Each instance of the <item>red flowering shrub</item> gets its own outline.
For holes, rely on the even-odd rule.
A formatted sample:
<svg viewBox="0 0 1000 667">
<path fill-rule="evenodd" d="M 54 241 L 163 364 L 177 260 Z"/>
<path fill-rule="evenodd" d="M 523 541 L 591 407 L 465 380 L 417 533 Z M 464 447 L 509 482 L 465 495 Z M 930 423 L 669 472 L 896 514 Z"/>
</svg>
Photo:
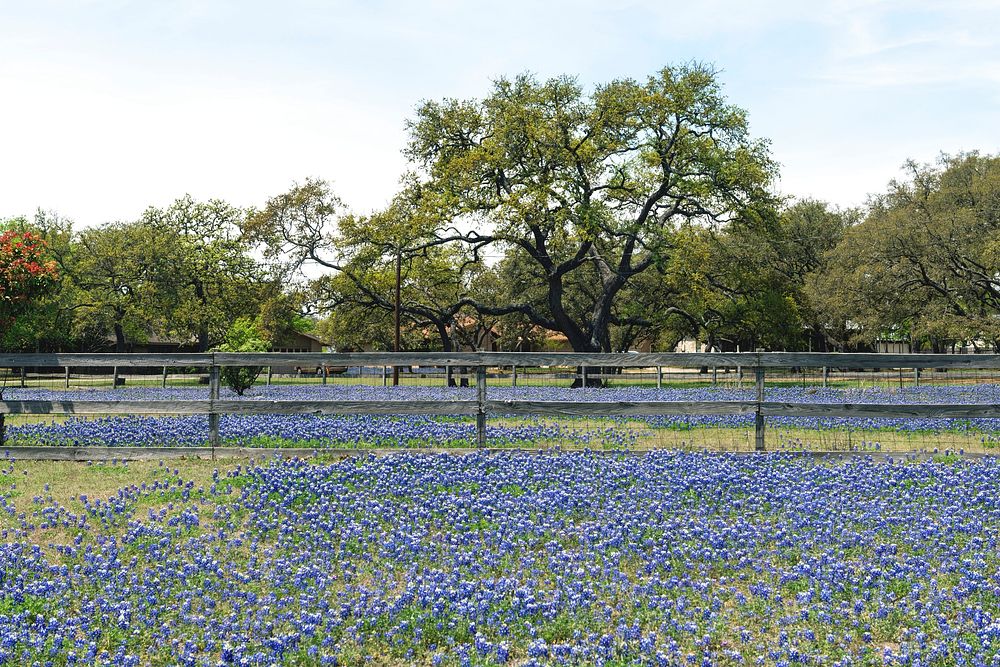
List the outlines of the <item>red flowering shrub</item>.
<svg viewBox="0 0 1000 667">
<path fill-rule="evenodd" d="M 55 262 L 46 257 L 47 246 L 44 239 L 31 232 L 7 231 L 0 234 L 0 332 L 12 325 L 16 318 L 31 306 L 32 302 L 54 286 L 58 279 L 58 274 Z"/>
</svg>

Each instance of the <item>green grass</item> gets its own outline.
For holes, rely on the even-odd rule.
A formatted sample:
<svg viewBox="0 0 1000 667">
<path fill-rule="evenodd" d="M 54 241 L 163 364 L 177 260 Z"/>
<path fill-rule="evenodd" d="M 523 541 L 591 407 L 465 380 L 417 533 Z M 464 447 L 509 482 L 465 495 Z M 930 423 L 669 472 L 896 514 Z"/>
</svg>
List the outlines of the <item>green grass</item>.
<svg viewBox="0 0 1000 667">
<path fill-rule="evenodd" d="M 665 371 L 661 387 L 674 389 L 719 386 L 753 388 L 754 381 L 751 369 L 745 368 L 741 381 L 735 371 L 726 372 L 720 369 L 713 382 L 711 371 L 702 374 L 695 369 Z M 915 386 L 911 370 L 900 375 L 891 373 L 831 373 L 827 384 L 828 388 L 879 388 L 888 389 Z M 517 385 L 525 387 L 569 387 L 574 379 L 537 377 L 552 374 L 574 375 L 576 368 L 519 368 Z M 921 386 L 952 385 L 973 382 L 996 382 L 995 378 L 974 370 L 957 369 L 945 373 L 923 372 L 920 381 Z M 805 375 L 792 375 L 779 369 L 768 373 L 767 387 L 821 386 L 820 369 L 808 369 Z M 655 371 L 643 368 L 641 372 L 625 372 L 606 382 L 609 387 L 657 387 Z M 445 374 L 401 372 L 399 381 L 402 386 L 445 386 Z M 328 384 L 344 386 L 383 386 L 382 374 L 358 376 L 334 374 L 328 377 Z M 107 375 L 91 376 L 71 376 L 70 389 L 97 388 L 112 388 L 110 369 Z M 30 376 L 24 382 L 24 388 L 63 389 L 65 380 L 62 375 Z M 308 374 L 301 376 L 272 376 L 271 385 L 322 385 L 322 376 Z M 127 387 L 156 387 L 162 385 L 162 376 L 158 374 L 142 375 L 124 375 Z M 168 387 L 207 387 L 203 377 L 192 375 L 172 375 L 167 382 Z M 500 369 L 494 368 L 489 371 L 501 376 L 488 378 L 489 386 L 511 386 L 513 380 L 508 367 Z M 21 388 L 21 379 L 17 374 L 0 374 L 0 386 L 12 389 Z M 264 385 L 266 377 L 262 374 L 257 384 Z M 387 377 L 388 385 L 392 383 L 391 372 Z M 468 380 L 474 386 L 474 377 Z"/>
<path fill-rule="evenodd" d="M 516 426 L 519 422 L 559 426 L 566 435 L 542 440 L 505 442 L 487 441 L 487 447 L 502 449 L 621 449 L 621 442 L 627 442 L 629 450 L 671 449 L 678 450 L 751 451 L 754 447 L 754 434 L 751 427 L 687 427 L 682 425 L 654 428 L 642 422 L 613 422 L 596 419 L 545 419 L 530 421 L 513 418 L 489 420 L 490 425 Z M 770 451 L 825 451 L 936 452 L 937 456 L 945 457 L 960 450 L 970 453 L 1000 453 L 1000 442 L 983 441 L 984 434 L 976 430 L 930 431 L 898 431 L 890 429 L 849 430 L 844 429 L 767 428 L 765 438 L 765 448 Z M 251 438 L 223 441 L 222 447 L 273 449 L 306 449 L 320 453 L 325 449 L 348 450 L 382 449 L 401 449 L 394 441 L 342 442 L 325 439 L 298 440 L 274 436 L 258 436 Z M 403 448 L 420 449 L 463 449 L 476 447 L 472 439 L 438 440 L 413 439 L 403 444 Z M 625 431 L 627 438 L 603 441 L 598 436 L 585 445 L 571 438 L 573 431 L 594 432 L 610 427 L 620 438 Z M 46 442 L 30 442 L 23 439 L 7 444 L 45 446 Z M 193 456 L 208 447 L 207 435 L 203 448 L 190 448 Z M 0 489 L 8 482 L 0 474 Z"/>
<path fill-rule="evenodd" d="M 217 470 L 223 475 L 217 488 L 240 488 L 249 481 L 244 478 L 224 478 L 224 474 L 242 463 L 236 460 L 209 460 L 181 458 L 167 461 L 136 461 L 118 464 L 59 461 L 0 461 L 0 491 L 14 502 L 19 511 L 31 511 L 33 498 L 50 495 L 57 501 L 69 507 L 81 508 L 80 495 L 86 495 L 91 500 L 97 498 L 106 499 L 115 495 L 121 487 L 168 480 L 176 482 L 182 479 L 193 483 L 191 495 L 195 496 L 199 489 L 211 487 L 213 471 Z M 180 489 L 159 491 L 160 497 L 156 499 L 166 503 L 181 496 Z M 16 487 L 13 494 L 8 491 L 13 483 Z"/>
<path fill-rule="evenodd" d="M 0 598 L 0 615 L 10 616 L 23 613 L 27 613 L 32 616 L 41 615 L 45 612 L 45 598 L 37 595 L 25 594 L 18 600 L 8 597 Z"/>
</svg>

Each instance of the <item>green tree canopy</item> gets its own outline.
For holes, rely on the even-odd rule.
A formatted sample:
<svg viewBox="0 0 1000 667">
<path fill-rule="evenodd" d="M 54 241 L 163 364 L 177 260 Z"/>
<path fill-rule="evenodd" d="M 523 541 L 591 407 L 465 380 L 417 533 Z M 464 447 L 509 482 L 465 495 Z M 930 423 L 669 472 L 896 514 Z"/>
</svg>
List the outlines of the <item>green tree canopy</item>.
<svg viewBox="0 0 1000 667">
<path fill-rule="evenodd" d="M 193 342 L 201 352 L 222 339 L 233 321 L 242 316 L 258 317 L 268 336 L 275 337 L 301 327 L 301 297 L 287 280 L 280 264 L 266 261 L 241 233 L 246 212 L 221 201 L 198 202 L 186 196 L 165 209 L 149 208 L 138 221 L 110 223 L 73 232 L 53 224 L 46 227 L 60 243 L 57 258 L 65 276 L 62 288 L 61 312 L 72 312 L 72 332 L 79 341 L 103 342 L 109 334 L 113 334 L 117 351 L 126 351 L 130 343 L 143 343 L 154 335 L 184 343 Z"/>
<path fill-rule="evenodd" d="M 954 342 L 983 340 L 995 346 L 1000 342 L 1000 157 L 966 153 L 952 156 L 943 155 L 936 165 L 907 164 L 909 179 L 892 182 L 885 193 L 872 198 L 864 220 L 850 229 L 828 258 L 826 270 L 815 275 L 809 286 L 811 296 L 832 328 L 841 324 L 853 340 L 866 341 L 889 335 L 926 342 L 935 350 Z"/>
<path fill-rule="evenodd" d="M 822 349 L 829 347 L 826 328 L 821 325 L 815 308 L 806 291 L 806 284 L 812 275 L 826 270 L 829 251 L 837 245 L 858 214 L 853 211 L 839 211 L 820 201 L 804 200 L 783 208 L 772 223 L 750 227 L 735 224 L 721 233 L 707 235 L 708 250 L 700 270 L 706 283 L 712 317 L 705 317 L 706 342 L 722 350 L 766 348 L 773 350 L 802 349 L 810 345 Z"/>
<path fill-rule="evenodd" d="M 408 153 L 424 177 L 422 202 L 434 212 L 426 217 L 438 220 L 436 238 L 457 240 L 477 248 L 489 243 L 502 251 L 522 254 L 541 290 L 495 303 L 471 302 L 479 312 L 493 314 L 519 313 L 537 326 L 563 333 L 576 351 L 610 351 L 612 325 L 628 325 L 632 319 L 616 315 L 616 304 L 629 284 L 673 254 L 677 229 L 685 223 L 722 227 L 738 220 L 750 225 L 770 217 L 775 201 L 768 188 L 777 170 L 764 141 L 751 139 L 744 110 L 726 103 L 713 70 L 699 64 L 665 68 L 644 82 L 621 80 L 600 86 L 588 95 L 571 76 L 540 82 L 528 75 L 497 81 L 490 95 L 481 100 L 424 102 L 411 123 Z"/>
<path fill-rule="evenodd" d="M 113 333 L 116 352 L 125 352 L 129 342 L 144 342 L 152 332 L 163 329 L 165 325 L 164 304 L 156 289 L 155 272 L 158 256 L 150 229 L 140 223 L 114 223 L 80 230 L 74 235 L 69 254 L 60 260 L 72 284 L 75 314 L 74 333 L 81 338 L 99 339 Z"/>
<path fill-rule="evenodd" d="M 256 312 L 264 301 L 278 297 L 283 288 L 283 276 L 274 266 L 252 256 L 252 249 L 241 230 L 247 212 L 218 199 L 201 203 L 186 195 L 164 209 L 152 207 L 143 214 L 141 222 L 149 235 L 146 245 L 155 247 L 155 262 L 152 277 L 170 315 L 167 328 L 173 335 L 196 340 L 199 351 L 207 350 L 212 341 L 219 340 L 236 317 Z"/>
<path fill-rule="evenodd" d="M 240 317 L 233 322 L 227 331 L 223 343 L 215 349 L 220 352 L 241 353 L 259 353 L 268 351 L 269 345 L 264 335 L 253 320 L 247 317 Z M 220 382 L 239 396 L 243 396 L 246 391 L 253 386 L 262 371 L 262 367 L 252 366 L 227 366 L 220 369 Z"/>
</svg>

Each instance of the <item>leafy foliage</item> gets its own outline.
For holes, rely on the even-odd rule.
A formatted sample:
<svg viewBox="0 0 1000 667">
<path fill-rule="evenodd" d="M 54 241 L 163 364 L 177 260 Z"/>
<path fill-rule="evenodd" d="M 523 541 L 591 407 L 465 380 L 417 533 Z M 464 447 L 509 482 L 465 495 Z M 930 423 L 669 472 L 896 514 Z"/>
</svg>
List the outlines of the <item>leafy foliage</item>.
<svg viewBox="0 0 1000 667">
<path fill-rule="evenodd" d="M 77 230 L 50 212 L 0 222 L 0 342 L 7 349 L 89 349 L 113 343 L 119 352 L 159 338 L 203 350 L 226 339 L 238 317 L 253 319 L 261 339 L 273 342 L 316 327 L 340 349 L 392 349 L 398 264 L 403 346 L 407 349 L 479 349 L 492 339 L 504 349 L 546 349 L 567 343 L 578 351 L 670 350 L 683 338 L 695 338 L 711 349 L 843 349 L 868 346 L 887 337 L 938 351 L 959 343 L 1000 349 L 1000 157 L 971 152 L 944 156 L 934 165 L 906 163 L 907 178 L 893 182 L 862 210 L 839 210 L 819 201 L 782 202 L 770 189 L 777 170 L 766 141 L 750 135 L 746 111 L 727 102 L 714 69 L 697 63 L 663 68 L 643 81 L 621 78 L 587 90 L 569 75 L 542 80 L 527 74 L 498 80 L 482 99 L 423 101 L 408 124 L 410 167 L 389 207 L 368 215 L 352 215 L 327 182 L 312 177 L 269 199 L 259 211 L 185 196 L 164 208 L 151 207 L 136 219 Z"/>
<path fill-rule="evenodd" d="M 970 153 L 942 157 L 936 166 L 907 163 L 910 179 L 892 182 L 887 192 L 872 199 L 866 219 L 848 230 L 842 242 L 829 255 L 825 271 L 815 273 L 810 282 L 810 293 L 831 327 L 841 326 L 852 341 L 868 341 L 888 335 L 926 343 L 939 352 L 948 342 L 984 340 L 997 348 L 1000 336 L 1000 157 Z"/>
<path fill-rule="evenodd" d="M 571 76 L 540 82 L 528 75 L 497 81 L 491 94 L 481 101 L 425 102 L 410 125 L 411 140 L 407 152 L 426 177 L 424 198 L 442 219 L 472 219 L 486 232 L 467 234 L 459 240 L 471 245 L 492 244 L 507 252 L 523 255 L 535 284 L 542 288 L 502 302 L 472 304 L 481 314 L 521 313 L 537 326 L 564 334 L 577 351 L 611 350 L 611 325 L 645 324 L 644 317 L 616 315 L 616 304 L 633 279 L 672 256 L 677 229 L 688 222 L 712 227 L 767 218 L 775 201 L 767 189 L 776 170 L 764 142 L 750 138 L 744 111 L 725 102 L 714 72 L 701 64 L 665 68 L 643 83 L 624 79 L 600 86 L 588 96 Z"/>
<path fill-rule="evenodd" d="M 55 262 L 48 257 L 46 243 L 41 237 L 30 231 L 7 230 L 0 233 L 0 332 L 4 339 L 19 317 L 33 307 L 36 301 L 54 288 L 59 277 Z"/>
<path fill-rule="evenodd" d="M 70 254 L 62 261 L 76 291 L 76 318 L 73 326 L 78 336 L 98 339 L 108 333 L 113 333 L 117 352 L 125 352 L 129 342 L 145 342 L 152 331 L 162 330 L 167 326 L 169 310 L 166 306 L 164 295 L 156 287 L 156 275 L 159 265 L 159 240 L 148 226 L 137 223 L 116 223 L 81 230 L 75 235 Z"/>
<path fill-rule="evenodd" d="M 804 200 L 785 207 L 770 224 L 752 226 L 734 225 L 719 235 L 709 235 L 704 240 L 707 246 L 701 271 L 706 284 L 703 291 L 709 308 L 703 320 L 706 343 L 718 349 L 753 349 L 760 347 L 773 350 L 806 348 L 811 336 L 814 347 L 827 348 L 826 330 L 817 323 L 817 316 L 805 288 L 810 275 L 827 270 L 827 253 L 839 243 L 845 231 L 856 218 L 856 212 L 835 210 L 823 202 Z"/>
<path fill-rule="evenodd" d="M 279 298 L 284 277 L 276 266 L 256 259 L 251 255 L 251 247 L 241 231 L 246 211 L 219 200 L 199 202 L 186 195 L 165 209 L 150 208 L 144 214 L 141 223 L 157 246 L 155 286 L 171 315 L 168 330 L 179 337 L 196 339 L 198 351 L 207 350 L 212 341 L 222 337 L 230 323 L 242 314 L 256 311 L 264 301 Z"/>
<path fill-rule="evenodd" d="M 255 323 L 249 318 L 243 317 L 235 320 L 227 332 L 224 341 L 216 350 L 222 352 L 245 353 L 268 352 L 269 345 Z M 222 367 L 220 373 L 220 382 L 241 397 L 246 390 L 253 386 L 262 371 L 262 367 L 257 366 L 245 367 Z"/>
<path fill-rule="evenodd" d="M 220 201 L 198 202 L 186 196 L 165 209 L 149 208 L 139 220 L 106 224 L 74 231 L 68 223 L 46 216 L 36 219 L 35 226 L 55 242 L 56 256 L 62 275 L 58 299 L 48 303 L 52 311 L 36 328 L 54 320 L 81 346 L 103 346 L 111 334 L 118 352 L 159 337 L 207 351 L 209 345 L 222 340 L 231 322 L 242 315 L 258 316 L 270 339 L 301 327 L 301 295 L 278 265 L 256 256 L 252 244 L 241 234 L 245 212 Z"/>
</svg>

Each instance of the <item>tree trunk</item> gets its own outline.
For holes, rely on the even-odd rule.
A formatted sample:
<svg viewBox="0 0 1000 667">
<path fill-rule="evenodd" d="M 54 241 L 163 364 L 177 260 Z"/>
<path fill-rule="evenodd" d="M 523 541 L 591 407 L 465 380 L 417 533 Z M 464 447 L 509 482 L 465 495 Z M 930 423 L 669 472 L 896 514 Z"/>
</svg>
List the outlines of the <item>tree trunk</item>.
<svg viewBox="0 0 1000 667">
<path fill-rule="evenodd" d="M 449 353 L 453 351 L 453 344 L 451 335 L 449 331 L 448 323 L 437 319 L 434 323 L 442 343 L 442 352 Z M 452 372 L 452 368 L 450 365 L 446 367 L 446 380 L 448 388 L 456 385 Z M 463 386 L 468 386 L 468 382 L 466 378 Z"/>
<path fill-rule="evenodd" d="M 603 292 L 595 304 L 591 316 L 589 339 L 584 336 L 584 343 L 579 347 L 569 338 L 575 352 L 612 352 L 610 329 L 611 311 L 614 299 L 626 282 L 617 276 L 609 280 L 605 280 L 602 286 Z M 617 369 L 610 367 L 588 367 L 585 381 L 583 376 L 582 369 L 578 369 L 578 376 L 572 385 L 575 389 L 584 386 L 594 388 L 607 387 L 607 381 L 602 378 L 592 376 L 609 375 L 616 373 Z"/>
<path fill-rule="evenodd" d="M 209 347 L 209 337 L 208 322 L 204 321 L 199 324 L 197 335 L 197 352 L 202 353 L 207 352 Z M 202 317 L 207 317 L 208 309 L 208 300 L 204 286 L 200 280 L 194 282 L 195 294 L 202 306 Z"/>
<path fill-rule="evenodd" d="M 577 367 L 576 378 L 570 388 L 581 388 L 585 386 L 588 388 L 603 388 L 607 386 L 607 380 L 597 376 L 617 373 L 619 369 L 612 367 L 602 367 L 586 366 L 586 380 L 584 386 L 584 366 Z"/>
<path fill-rule="evenodd" d="M 0 412 L 0 448 L 4 445 L 6 441 L 6 433 L 5 414 Z M 3 392 L 4 393 L 5 386 L 0 386 L 0 401 L 4 400 Z M 7 384 L 5 380 L 4 385 Z"/>
<path fill-rule="evenodd" d="M 126 340 L 121 322 L 116 320 L 113 327 L 115 336 L 115 351 L 118 353 L 126 353 Z"/>
<path fill-rule="evenodd" d="M 548 293 L 547 298 L 549 307 L 559 331 L 565 335 L 571 347 L 574 352 L 599 352 L 604 351 L 593 344 L 594 335 L 588 336 L 584 331 L 566 312 L 562 302 L 563 292 L 562 278 L 558 275 L 550 275 L 548 279 Z M 583 385 L 582 376 L 582 368 L 578 368 L 576 378 L 571 386 L 573 388 L 578 388 Z M 588 377 L 587 386 L 593 386 Z"/>
<path fill-rule="evenodd" d="M 594 376 L 607 374 L 614 370 L 603 367 L 587 367 L 586 378 L 586 382 L 584 383 L 583 367 L 577 367 L 577 376 L 570 388 L 580 388 L 584 386 L 592 388 L 600 388 L 606 386 L 606 382 L 602 379 Z M 567 337 L 572 347 L 574 352 L 584 352 L 591 353 L 608 352 L 608 349 L 602 349 L 592 343 L 594 336 L 589 339 L 584 338 L 575 343 L 573 339 L 567 332 L 563 332 Z"/>
<path fill-rule="evenodd" d="M 559 276 L 549 277 L 548 301 L 549 307 L 559 331 L 566 335 L 568 341 L 573 350 L 577 352 L 600 352 L 600 348 L 596 349 L 591 342 L 593 337 L 587 335 L 579 325 L 566 313 L 562 303 L 563 291 L 563 285 Z"/>
</svg>

